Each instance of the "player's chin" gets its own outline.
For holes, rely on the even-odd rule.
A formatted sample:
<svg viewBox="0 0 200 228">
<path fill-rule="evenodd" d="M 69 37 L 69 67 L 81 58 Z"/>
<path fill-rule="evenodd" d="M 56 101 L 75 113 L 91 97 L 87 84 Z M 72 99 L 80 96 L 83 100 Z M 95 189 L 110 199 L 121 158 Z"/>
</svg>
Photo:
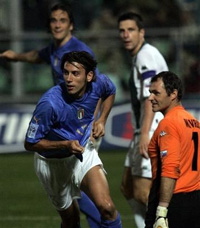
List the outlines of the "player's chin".
<svg viewBox="0 0 200 228">
<path fill-rule="evenodd" d="M 125 44 L 125 48 L 126 50 L 131 52 L 133 49 L 131 45 L 127 44 Z"/>
<path fill-rule="evenodd" d="M 155 112 L 159 111 L 158 107 L 154 105 L 152 105 L 152 111 Z"/>
<path fill-rule="evenodd" d="M 69 95 L 75 99 L 77 99 L 81 97 L 79 93 L 78 92 L 73 90 L 69 90 L 68 93 Z"/>
<path fill-rule="evenodd" d="M 61 41 L 63 40 L 63 35 L 61 34 L 56 33 L 52 33 L 54 39 Z"/>
<path fill-rule="evenodd" d="M 76 93 L 72 90 L 67 90 L 68 94 L 71 94 L 72 95 Z"/>
</svg>

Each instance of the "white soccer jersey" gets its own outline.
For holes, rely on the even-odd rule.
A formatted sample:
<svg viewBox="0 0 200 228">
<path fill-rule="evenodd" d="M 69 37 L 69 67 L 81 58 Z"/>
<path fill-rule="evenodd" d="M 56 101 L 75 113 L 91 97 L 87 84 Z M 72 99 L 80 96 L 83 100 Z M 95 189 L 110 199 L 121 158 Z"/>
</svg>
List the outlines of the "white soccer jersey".
<svg viewBox="0 0 200 228">
<path fill-rule="evenodd" d="M 133 57 L 133 70 L 132 68 L 133 75 L 133 79 L 137 92 L 137 98 L 140 102 L 140 115 L 137 120 L 141 123 L 143 119 L 144 111 L 144 100 L 150 95 L 149 93 L 149 89 L 151 78 L 157 74 L 163 71 L 168 71 L 168 68 L 165 60 L 161 53 L 158 50 L 158 49 L 151 45 L 147 43 L 144 43 L 144 44 L 139 51 L 136 56 Z M 157 112 L 155 115 L 151 131 L 154 131 L 157 126 L 158 122 L 164 117 L 161 113 Z M 133 113 L 133 126 L 135 130 L 137 129 L 135 116 Z M 130 89 L 131 91 L 131 86 Z"/>
</svg>

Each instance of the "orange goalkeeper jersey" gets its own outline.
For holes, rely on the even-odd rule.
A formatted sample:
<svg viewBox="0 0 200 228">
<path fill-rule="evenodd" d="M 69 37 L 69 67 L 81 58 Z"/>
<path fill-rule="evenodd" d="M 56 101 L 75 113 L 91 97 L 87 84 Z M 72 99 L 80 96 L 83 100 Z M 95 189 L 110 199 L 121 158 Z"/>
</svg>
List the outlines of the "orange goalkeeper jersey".
<svg viewBox="0 0 200 228">
<path fill-rule="evenodd" d="M 149 154 L 151 161 L 152 167 L 152 171 L 153 179 L 155 179 L 157 175 L 161 175 L 161 177 L 167 177 L 177 179 L 175 188 L 174 193 L 185 192 L 190 192 L 196 190 L 200 190 L 200 122 L 197 120 L 188 112 L 181 106 L 177 106 L 169 111 L 165 116 L 165 117 L 159 124 L 153 136 L 149 145 Z M 160 174 L 156 173 L 160 170 Z"/>
</svg>

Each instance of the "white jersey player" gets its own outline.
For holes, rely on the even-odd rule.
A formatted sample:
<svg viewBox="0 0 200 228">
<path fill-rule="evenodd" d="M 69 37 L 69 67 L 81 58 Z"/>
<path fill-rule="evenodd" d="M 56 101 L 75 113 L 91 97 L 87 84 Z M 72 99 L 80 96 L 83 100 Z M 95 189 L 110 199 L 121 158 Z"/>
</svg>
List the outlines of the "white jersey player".
<svg viewBox="0 0 200 228">
<path fill-rule="evenodd" d="M 124 195 L 133 209 L 135 222 L 138 228 L 144 228 L 144 219 L 149 192 L 151 184 L 151 166 L 147 151 L 149 142 L 152 135 L 157 126 L 158 123 L 162 117 L 161 113 L 154 114 L 152 111 L 151 105 L 147 98 L 149 95 L 149 87 L 151 78 L 161 71 L 167 71 L 168 69 L 166 62 L 160 52 L 153 46 L 145 42 L 144 36 L 145 32 L 143 22 L 141 16 L 133 12 L 128 12 L 123 14 L 119 17 L 118 22 L 120 37 L 122 39 L 125 49 L 128 50 L 132 58 L 132 67 L 129 82 L 133 115 L 132 121 L 134 133 L 133 140 L 126 157 L 121 189 Z M 132 184 L 129 184 L 131 180 Z"/>
</svg>

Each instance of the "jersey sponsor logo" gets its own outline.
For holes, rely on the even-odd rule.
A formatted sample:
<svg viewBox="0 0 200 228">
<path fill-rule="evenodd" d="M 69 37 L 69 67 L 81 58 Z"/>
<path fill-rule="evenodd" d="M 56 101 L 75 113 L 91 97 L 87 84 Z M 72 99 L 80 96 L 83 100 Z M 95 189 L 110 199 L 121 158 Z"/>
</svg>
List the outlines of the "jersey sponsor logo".
<svg viewBox="0 0 200 228">
<path fill-rule="evenodd" d="M 38 123 L 40 119 L 37 119 L 35 115 L 33 118 L 35 120 L 36 124 Z"/>
<path fill-rule="evenodd" d="M 77 115 L 78 119 L 82 119 L 84 116 L 84 109 L 79 109 L 77 113 Z"/>
<path fill-rule="evenodd" d="M 161 137 L 165 136 L 167 133 L 165 131 L 161 131 L 160 134 Z"/>
<path fill-rule="evenodd" d="M 143 67 L 140 69 L 144 70 L 149 69 L 145 66 L 141 66 Z"/>
<path fill-rule="evenodd" d="M 35 136 L 39 126 L 38 124 L 31 123 L 28 129 L 27 136 L 30 138 L 35 138 Z"/>
<path fill-rule="evenodd" d="M 78 128 L 76 131 L 79 135 L 83 136 L 83 134 Z"/>
<path fill-rule="evenodd" d="M 160 154 L 161 158 L 166 156 L 167 154 L 167 150 L 164 150 L 160 152 Z"/>
<path fill-rule="evenodd" d="M 88 125 L 86 124 L 82 126 L 81 125 L 81 129 L 85 130 L 83 129 L 87 128 Z"/>
<path fill-rule="evenodd" d="M 142 166 L 142 170 L 148 170 L 148 166 Z"/>
</svg>

